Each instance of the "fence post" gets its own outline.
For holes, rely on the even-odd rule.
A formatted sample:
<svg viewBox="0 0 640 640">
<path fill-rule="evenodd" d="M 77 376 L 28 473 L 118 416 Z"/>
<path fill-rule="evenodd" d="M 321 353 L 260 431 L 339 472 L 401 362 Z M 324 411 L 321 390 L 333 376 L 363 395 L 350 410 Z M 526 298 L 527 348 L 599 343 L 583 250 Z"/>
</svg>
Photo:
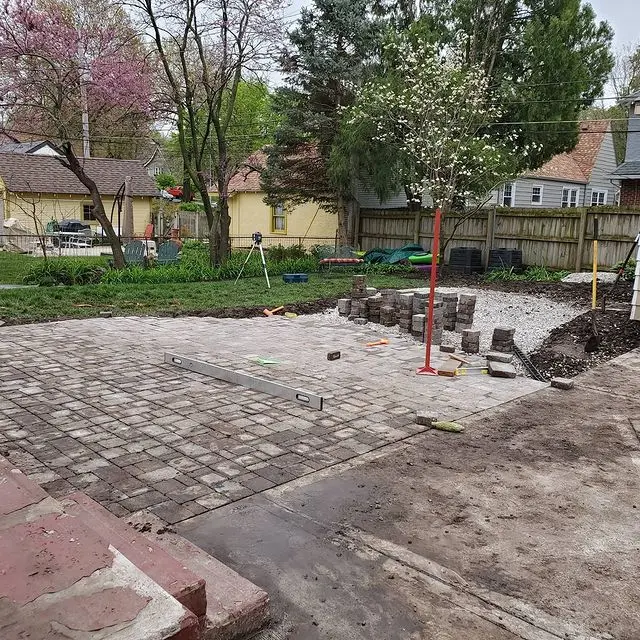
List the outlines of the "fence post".
<svg viewBox="0 0 640 640">
<path fill-rule="evenodd" d="M 586 207 L 580 213 L 580 218 L 577 242 L 577 251 L 575 267 L 575 272 L 580 272 L 582 268 L 584 247 L 587 227 L 587 217 L 588 215 Z"/>
<path fill-rule="evenodd" d="M 487 232 L 485 246 L 485 253 L 483 257 L 483 266 L 486 271 L 488 269 L 490 257 L 490 253 L 493 248 L 495 237 L 495 225 L 497 213 L 495 205 L 488 211 L 487 224 Z"/>
<path fill-rule="evenodd" d="M 420 239 L 421 217 L 422 212 L 419 208 L 415 213 L 414 221 L 413 238 L 413 243 L 418 244 Z"/>
</svg>

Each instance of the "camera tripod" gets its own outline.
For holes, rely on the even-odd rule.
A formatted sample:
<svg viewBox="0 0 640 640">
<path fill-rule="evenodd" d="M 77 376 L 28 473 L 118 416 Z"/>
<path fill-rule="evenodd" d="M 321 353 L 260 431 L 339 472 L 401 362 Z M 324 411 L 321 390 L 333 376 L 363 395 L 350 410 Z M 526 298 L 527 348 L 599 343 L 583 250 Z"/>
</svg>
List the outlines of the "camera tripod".
<svg viewBox="0 0 640 640">
<path fill-rule="evenodd" d="M 262 245 L 262 235 L 259 231 L 252 234 L 252 239 L 253 243 L 249 252 L 236 279 L 234 284 L 236 285 L 250 259 L 253 252 L 256 248 L 259 250 L 264 273 L 268 289 L 270 289 L 270 283 L 266 263 L 265 257 Z"/>
</svg>

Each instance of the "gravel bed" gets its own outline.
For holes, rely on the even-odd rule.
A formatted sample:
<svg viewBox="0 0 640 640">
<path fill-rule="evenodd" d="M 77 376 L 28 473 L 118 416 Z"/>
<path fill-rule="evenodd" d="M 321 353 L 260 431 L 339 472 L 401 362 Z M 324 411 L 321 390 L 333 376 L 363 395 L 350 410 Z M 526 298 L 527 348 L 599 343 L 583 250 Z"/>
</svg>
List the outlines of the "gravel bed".
<svg viewBox="0 0 640 640">
<path fill-rule="evenodd" d="M 545 297 L 538 297 L 521 294 L 461 287 L 454 288 L 446 287 L 437 287 L 437 293 L 450 293 L 455 292 L 476 295 L 476 305 L 473 328 L 481 331 L 480 347 L 482 352 L 490 350 L 493 329 L 498 326 L 516 327 L 515 339 L 516 345 L 526 354 L 532 353 L 541 346 L 553 329 L 584 313 L 585 307 L 564 302 L 557 302 Z M 374 323 L 367 323 L 367 328 L 378 333 L 409 341 L 414 341 L 410 334 L 399 331 L 398 327 L 387 327 Z M 443 344 L 461 348 L 461 335 L 455 332 L 443 331 Z M 348 323 L 347 317 L 339 316 L 335 308 L 326 311 L 322 316 L 326 321 L 332 323 Z M 423 291 L 423 289 L 413 289 L 409 291 Z"/>
<path fill-rule="evenodd" d="M 576 272 L 563 277 L 562 282 L 569 283 L 581 283 L 592 282 L 592 272 Z M 603 283 L 611 283 L 615 281 L 617 274 L 609 272 L 599 272 L 597 275 L 598 282 Z"/>
</svg>

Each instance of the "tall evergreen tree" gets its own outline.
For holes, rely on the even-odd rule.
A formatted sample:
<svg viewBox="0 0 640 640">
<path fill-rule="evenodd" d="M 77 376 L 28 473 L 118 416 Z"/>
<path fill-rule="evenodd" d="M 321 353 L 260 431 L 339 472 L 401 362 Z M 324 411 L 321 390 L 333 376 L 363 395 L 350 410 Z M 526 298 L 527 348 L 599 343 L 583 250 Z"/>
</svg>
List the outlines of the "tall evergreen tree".
<svg viewBox="0 0 640 640">
<path fill-rule="evenodd" d="M 269 148 L 267 168 L 261 177 L 271 203 L 313 201 L 337 212 L 339 234 L 342 242 L 352 242 L 354 229 L 350 223 L 352 192 L 349 184 L 334 184 L 329 173 L 329 160 L 342 117 L 343 109 L 353 103 L 354 95 L 379 47 L 380 31 L 377 21 L 371 15 L 371 3 L 367 0 L 314 0 L 312 8 L 303 8 L 298 26 L 289 34 L 289 43 L 281 57 L 281 67 L 286 79 L 285 86 L 277 90 L 274 99 L 274 109 L 280 121 L 273 145 Z"/>
</svg>

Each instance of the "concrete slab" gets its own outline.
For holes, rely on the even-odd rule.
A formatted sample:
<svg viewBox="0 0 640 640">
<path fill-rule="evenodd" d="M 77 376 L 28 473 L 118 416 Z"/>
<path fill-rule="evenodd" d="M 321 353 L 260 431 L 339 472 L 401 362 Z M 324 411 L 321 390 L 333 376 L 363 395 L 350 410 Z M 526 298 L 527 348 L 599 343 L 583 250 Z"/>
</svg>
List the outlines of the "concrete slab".
<svg viewBox="0 0 640 640">
<path fill-rule="evenodd" d="M 60 501 L 66 513 L 77 518 L 94 531 L 102 540 L 122 553 L 137 567 L 198 618 L 204 617 L 207 609 L 207 598 L 203 576 L 189 569 L 183 559 L 179 559 L 166 551 L 164 547 L 150 540 L 87 496 L 79 492 L 75 492 Z"/>
<path fill-rule="evenodd" d="M 47 498 L 48 494 L 34 482 L 29 480 L 23 473 L 12 465 L 4 458 L 0 455 L 0 488 L 2 499 L 0 502 L 0 517 L 1 517 L 37 504 Z"/>
<path fill-rule="evenodd" d="M 184 538 L 167 529 L 161 519 L 147 512 L 139 512 L 128 517 L 128 522 L 145 530 L 145 535 L 154 545 L 158 545 L 167 550 L 171 556 L 179 560 L 205 579 L 207 603 L 206 619 L 203 626 L 203 640 L 233 640 L 243 638 L 261 629 L 269 621 L 269 598 L 266 592 L 241 576 L 233 570 Z"/>
<path fill-rule="evenodd" d="M 549 388 L 462 421 L 467 431 L 457 436 L 432 430 L 400 443 L 268 491 L 180 524 L 179 532 L 269 591 L 278 625 L 259 639 L 317 640 L 329 638 L 414 640 L 424 638 L 485 640 L 636 639 L 640 594 L 636 563 L 640 447 L 633 427 L 640 429 L 637 397 L 609 394 L 607 379 L 602 379 L 604 390 L 579 385 L 569 396 Z M 640 350 L 621 363 L 629 383 L 637 379 L 633 363 L 640 364 Z"/>
</svg>

